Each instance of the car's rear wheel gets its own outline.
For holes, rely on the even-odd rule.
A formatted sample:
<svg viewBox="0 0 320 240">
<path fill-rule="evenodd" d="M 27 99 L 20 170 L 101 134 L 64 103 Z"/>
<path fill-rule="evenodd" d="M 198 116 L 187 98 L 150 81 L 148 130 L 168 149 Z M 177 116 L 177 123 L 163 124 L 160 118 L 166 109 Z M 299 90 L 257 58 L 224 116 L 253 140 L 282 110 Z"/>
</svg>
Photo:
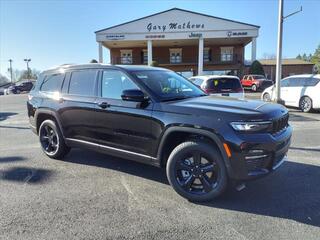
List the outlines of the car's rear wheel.
<svg viewBox="0 0 320 240">
<path fill-rule="evenodd" d="M 302 97 L 299 104 L 300 109 L 304 112 L 310 112 L 312 109 L 312 101 L 310 97 L 304 96 L 306 97 Z"/>
<path fill-rule="evenodd" d="M 226 188 L 228 182 L 226 169 L 222 158 L 219 152 L 215 149 L 213 145 L 200 141 L 188 141 L 177 146 L 170 155 L 168 160 L 166 169 L 169 182 L 178 194 L 191 201 L 209 201 L 222 194 Z"/>
<path fill-rule="evenodd" d="M 257 87 L 254 83 L 251 87 L 251 89 L 254 93 L 255 92 L 257 91 Z"/>
<path fill-rule="evenodd" d="M 57 126 L 55 122 L 51 120 L 47 120 L 43 121 L 39 129 L 39 137 L 42 149 L 42 150 L 46 155 L 50 157 L 50 158 L 59 159 L 63 158 L 70 150 L 70 149 L 65 143 L 59 128 Z"/>
<path fill-rule="evenodd" d="M 265 93 L 263 96 L 263 101 L 268 102 L 272 101 L 271 100 L 271 97 L 269 93 Z"/>
</svg>

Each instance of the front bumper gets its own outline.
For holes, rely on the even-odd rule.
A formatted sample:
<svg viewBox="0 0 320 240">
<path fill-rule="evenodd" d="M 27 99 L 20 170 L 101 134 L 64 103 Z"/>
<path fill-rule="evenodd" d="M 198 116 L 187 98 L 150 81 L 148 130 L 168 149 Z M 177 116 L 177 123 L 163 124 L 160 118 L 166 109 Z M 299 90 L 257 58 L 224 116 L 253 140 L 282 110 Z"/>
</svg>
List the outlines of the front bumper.
<svg viewBox="0 0 320 240">
<path fill-rule="evenodd" d="M 237 145 L 235 144 L 229 143 L 232 148 L 232 156 L 230 159 L 231 172 L 229 174 L 230 178 L 237 180 L 246 180 L 255 179 L 266 175 L 277 169 L 284 163 L 287 158 L 287 153 L 291 144 L 292 128 L 293 127 L 289 126 L 280 133 L 276 135 L 266 134 L 247 134 L 241 135 L 241 144 Z"/>
</svg>

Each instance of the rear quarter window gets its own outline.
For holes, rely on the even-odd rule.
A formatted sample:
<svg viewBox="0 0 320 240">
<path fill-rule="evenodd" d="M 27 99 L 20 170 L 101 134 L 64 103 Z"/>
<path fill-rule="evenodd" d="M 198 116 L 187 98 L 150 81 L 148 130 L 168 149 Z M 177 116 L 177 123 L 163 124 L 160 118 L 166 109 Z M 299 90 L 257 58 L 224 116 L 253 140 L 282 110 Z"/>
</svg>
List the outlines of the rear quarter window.
<svg viewBox="0 0 320 240">
<path fill-rule="evenodd" d="M 53 74 L 51 75 L 47 75 L 45 76 L 40 88 L 41 91 L 51 92 L 60 91 L 62 86 L 63 81 L 65 76 L 65 74 Z"/>
</svg>

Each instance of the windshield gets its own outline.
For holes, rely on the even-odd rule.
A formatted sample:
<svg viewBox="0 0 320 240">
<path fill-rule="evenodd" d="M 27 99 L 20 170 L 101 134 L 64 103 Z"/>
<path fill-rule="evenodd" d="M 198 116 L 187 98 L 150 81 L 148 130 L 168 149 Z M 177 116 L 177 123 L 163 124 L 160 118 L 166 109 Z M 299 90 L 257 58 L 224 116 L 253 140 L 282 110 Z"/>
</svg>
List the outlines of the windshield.
<svg viewBox="0 0 320 240">
<path fill-rule="evenodd" d="M 161 101 L 180 99 L 195 97 L 206 95 L 203 91 L 189 81 L 183 77 L 174 72 L 169 71 L 153 70 L 145 70 L 143 71 L 136 71 L 132 73 L 134 75 L 142 81 L 153 93 L 159 97 Z"/>
</svg>

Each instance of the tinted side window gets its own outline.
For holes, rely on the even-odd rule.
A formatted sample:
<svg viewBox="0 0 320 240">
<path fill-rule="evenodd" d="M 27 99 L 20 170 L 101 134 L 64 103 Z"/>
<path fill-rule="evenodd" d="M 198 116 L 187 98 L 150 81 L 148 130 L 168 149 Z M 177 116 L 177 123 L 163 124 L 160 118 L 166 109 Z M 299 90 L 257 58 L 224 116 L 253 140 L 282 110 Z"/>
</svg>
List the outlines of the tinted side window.
<svg viewBox="0 0 320 240">
<path fill-rule="evenodd" d="M 281 87 L 288 87 L 289 85 L 289 80 L 287 79 L 283 80 L 281 80 Z"/>
<path fill-rule="evenodd" d="M 302 81 L 304 79 L 298 78 L 290 78 L 288 82 L 288 86 L 291 87 L 296 87 L 304 85 L 302 83 Z"/>
<path fill-rule="evenodd" d="M 117 99 L 121 99 L 121 97 L 123 90 L 134 89 L 139 89 L 137 86 L 127 75 L 120 71 L 116 70 L 106 70 L 108 71 L 103 71 L 102 84 L 101 88 L 102 90 L 102 97 L 106 98 Z"/>
<path fill-rule="evenodd" d="M 42 84 L 41 85 L 41 91 L 45 91 L 49 92 L 60 91 L 64 78 L 65 75 L 63 74 L 55 74 L 51 75 L 47 75 L 44 80 Z"/>
<path fill-rule="evenodd" d="M 305 78 L 304 85 L 305 86 L 315 86 L 319 83 L 320 79 L 314 78 L 310 77 L 312 78 Z"/>
<path fill-rule="evenodd" d="M 83 70 L 81 71 L 76 71 L 72 72 L 70 81 L 69 85 L 69 89 L 68 93 L 71 94 L 86 96 L 94 96 L 94 90 L 97 72 L 96 70 Z"/>
</svg>

